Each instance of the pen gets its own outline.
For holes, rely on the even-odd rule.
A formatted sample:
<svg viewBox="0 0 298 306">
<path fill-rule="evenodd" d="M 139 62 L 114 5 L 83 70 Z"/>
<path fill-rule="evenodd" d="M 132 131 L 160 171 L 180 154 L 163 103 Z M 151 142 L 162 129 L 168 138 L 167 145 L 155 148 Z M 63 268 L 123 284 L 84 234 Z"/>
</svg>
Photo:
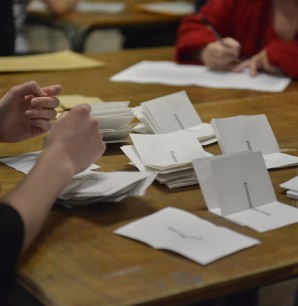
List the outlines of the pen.
<svg viewBox="0 0 298 306">
<path fill-rule="evenodd" d="M 227 46 L 222 40 L 223 37 L 221 35 L 214 27 L 205 16 L 202 15 L 201 18 L 202 22 L 207 26 L 214 35 L 219 42 L 224 46 Z"/>
</svg>

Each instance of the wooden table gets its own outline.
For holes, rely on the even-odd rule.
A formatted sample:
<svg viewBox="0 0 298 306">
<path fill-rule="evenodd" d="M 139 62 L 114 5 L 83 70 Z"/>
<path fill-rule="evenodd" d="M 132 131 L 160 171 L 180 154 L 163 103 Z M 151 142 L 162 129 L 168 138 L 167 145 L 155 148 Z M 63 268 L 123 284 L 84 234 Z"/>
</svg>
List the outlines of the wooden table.
<svg viewBox="0 0 298 306">
<path fill-rule="evenodd" d="M 69 210 L 56 206 L 52 210 L 38 238 L 26 254 L 22 256 L 18 265 L 19 277 L 35 296 L 49 306 L 86 306 L 103 305 L 107 306 L 150 305 L 190 305 L 197 302 L 263 286 L 298 276 L 298 224 L 288 226 L 261 234 L 228 221 L 207 211 L 202 195 L 198 185 L 170 190 L 154 182 L 143 197 L 128 198 L 118 204 L 104 203 L 88 207 Z M 107 67 L 100 69 L 93 69 L 74 72 L 61 72 L 0 74 L 0 83 L 4 90 L 13 85 L 33 78 L 44 85 L 56 82 L 61 83 L 65 88 L 65 94 L 76 93 L 87 95 L 97 95 L 108 101 L 124 100 L 129 99 L 135 105 L 142 101 L 180 90 L 185 89 L 203 120 L 207 122 L 214 118 L 225 117 L 237 115 L 266 114 L 282 150 L 298 156 L 298 129 L 297 124 L 298 102 L 298 85 L 295 81 L 282 93 L 272 94 L 241 90 L 220 90 L 195 87 L 174 87 L 162 85 L 147 85 L 127 83 L 112 83 L 107 80 L 111 75 L 141 59 L 171 59 L 174 50 L 167 48 L 161 49 L 128 51 L 114 54 L 103 54 L 91 56 L 107 62 Z M 261 240 L 261 244 L 226 257 L 206 266 L 201 266 L 183 257 L 167 251 L 157 250 L 139 242 L 115 235 L 113 231 L 120 226 L 168 206 L 172 206 L 186 210 L 217 224 Z M 103 171 L 124 170 L 135 170 L 119 148 L 118 144 L 108 145 L 106 153 L 98 162 Z M 269 171 L 279 201 L 297 207 L 297 202 L 287 199 L 279 184 L 298 175 L 297 167 Z M 0 144 L 1 155 L 17 154 L 41 149 L 43 136 L 35 139 L 11 145 Z M 1 195 L 13 188 L 23 175 L 6 166 L 1 164 L 0 169 Z M 206 151 L 216 154 L 220 153 L 218 144 L 207 146 Z"/>
<path fill-rule="evenodd" d="M 37 24 L 60 29 L 64 32 L 69 41 L 71 48 L 75 51 L 81 52 L 84 51 L 85 43 L 88 37 L 94 30 L 115 29 L 120 29 L 125 38 L 123 46 L 125 48 L 146 47 L 154 45 L 171 45 L 175 44 L 176 30 L 183 16 L 174 16 L 141 12 L 134 10 L 134 5 L 146 1 L 134 0 L 122 0 L 126 6 L 122 12 L 115 14 L 108 14 L 95 12 L 91 13 L 85 13 L 74 11 L 58 18 L 55 18 L 48 13 L 30 11 L 28 15 L 28 22 L 31 24 Z M 97 3 L 102 1 L 96 0 Z"/>
</svg>

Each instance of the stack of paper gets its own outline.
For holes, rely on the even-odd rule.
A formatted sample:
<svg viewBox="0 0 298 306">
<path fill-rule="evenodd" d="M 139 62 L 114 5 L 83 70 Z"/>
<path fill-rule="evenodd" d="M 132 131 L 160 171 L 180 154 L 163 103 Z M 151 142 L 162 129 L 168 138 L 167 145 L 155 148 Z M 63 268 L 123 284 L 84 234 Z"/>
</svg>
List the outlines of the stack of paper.
<svg viewBox="0 0 298 306">
<path fill-rule="evenodd" d="M 251 116 L 238 116 L 220 119 L 214 119 L 211 121 L 220 147 L 223 154 L 232 153 L 249 150 L 256 151 L 261 151 L 263 155 L 267 169 L 286 167 L 296 165 L 298 164 L 298 157 L 287 154 L 281 153 L 277 141 L 265 115 L 253 115 Z"/>
<path fill-rule="evenodd" d="M 241 225 L 250 227 L 259 232 L 263 232 L 298 222 L 298 209 L 278 202 L 261 152 L 245 151 L 247 152 L 234 153 L 214 157 L 195 159 L 193 163 L 208 210 Z"/>
<path fill-rule="evenodd" d="M 169 207 L 117 229 L 113 233 L 141 241 L 151 246 L 156 249 L 164 249 L 175 252 L 192 260 L 200 264 L 205 265 L 210 263 L 223 257 L 261 243 L 260 241 L 235 232 L 226 228 L 217 226 L 192 214 L 185 211 Z"/>
<path fill-rule="evenodd" d="M 192 162 L 193 159 L 201 157 L 211 156 L 211 154 L 207 153 L 199 142 L 195 134 L 183 130 L 167 134 L 149 135 L 129 134 L 134 144 L 135 145 L 122 146 L 121 148 L 131 161 L 134 166 L 138 168 L 141 172 L 147 172 L 157 174 L 156 178 L 159 183 L 164 184 L 169 188 L 173 188 L 190 185 L 197 184 L 198 182 L 193 169 Z"/>
<path fill-rule="evenodd" d="M 127 138 L 128 134 L 132 132 L 135 125 L 130 123 L 134 118 L 131 107 L 128 107 L 129 103 L 130 102 L 124 101 L 122 102 L 100 102 L 91 104 L 91 115 L 97 119 L 99 123 L 99 127 L 103 134 L 103 138 L 105 142 L 109 143 L 114 142 L 124 142 Z"/>
<path fill-rule="evenodd" d="M 280 185 L 281 188 L 287 189 L 286 194 L 287 197 L 291 199 L 298 200 L 298 176 L 297 176 Z"/>
<path fill-rule="evenodd" d="M 143 196 L 145 193 L 147 188 L 151 185 L 155 178 L 155 175 L 149 173 L 123 171 L 119 172 L 94 172 L 78 179 L 73 179 L 71 183 L 63 190 L 56 202 L 68 208 L 72 208 L 76 206 L 81 206 L 93 204 L 100 202 L 119 202 L 129 196 Z"/>
<path fill-rule="evenodd" d="M 146 129 L 147 130 L 142 129 L 141 131 L 135 129 L 136 132 L 145 132 L 159 134 L 169 133 L 181 130 L 186 130 L 197 135 L 198 138 L 202 145 L 206 145 L 211 143 L 216 142 L 214 131 L 210 123 L 203 123 L 199 115 L 190 100 L 185 91 L 181 91 L 179 92 L 161 97 L 148 101 L 142 103 L 137 107 L 133 109 L 134 115 L 142 122 Z"/>
<path fill-rule="evenodd" d="M 100 168 L 96 165 L 91 165 L 88 169 L 74 176 L 71 182 L 66 186 L 57 199 L 57 203 L 69 208 L 101 202 L 118 202 L 129 196 L 142 196 L 154 180 L 155 179 L 155 175 L 149 173 L 133 172 L 112 172 L 108 173 L 91 171 Z M 27 175 L 34 165 L 36 160 L 40 153 L 41 152 L 33 152 L 12 157 L 2 158 L 1 157 L 0 162 L 4 163 Z"/>
</svg>

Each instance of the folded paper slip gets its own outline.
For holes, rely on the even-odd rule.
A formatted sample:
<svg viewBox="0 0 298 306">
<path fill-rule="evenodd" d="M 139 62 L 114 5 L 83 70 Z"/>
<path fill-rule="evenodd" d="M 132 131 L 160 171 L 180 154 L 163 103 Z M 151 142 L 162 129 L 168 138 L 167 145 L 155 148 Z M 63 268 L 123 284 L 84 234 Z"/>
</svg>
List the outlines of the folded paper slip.
<svg viewBox="0 0 298 306">
<path fill-rule="evenodd" d="M 254 151 L 259 151 L 262 153 L 267 169 L 288 167 L 293 166 L 298 164 L 298 157 L 287 154 L 281 152 L 277 141 L 269 123 L 265 115 L 261 114 L 262 115 L 243 115 L 226 118 L 213 119 L 211 122 L 215 132 L 220 147 L 223 154 L 229 153 L 233 153 L 251 150 Z"/>
<path fill-rule="evenodd" d="M 186 130 L 190 133 L 196 133 L 198 140 L 202 143 L 209 144 L 216 141 L 215 134 L 212 125 L 209 123 L 203 123 L 199 115 L 194 107 L 185 91 L 178 92 L 157 98 L 144 102 L 142 102 L 140 106 L 134 108 L 133 111 L 134 115 L 143 123 L 147 130 L 147 133 L 157 134 L 161 134 L 173 132 L 181 130 Z"/>
<path fill-rule="evenodd" d="M 230 255 L 243 249 L 251 247 L 260 244 L 260 241 L 235 232 L 227 228 L 217 226 L 190 213 L 176 208 L 168 207 L 164 209 L 145 217 L 116 229 L 113 233 L 126 237 L 140 241 L 147 244 L 156 249 L 163 249 L 175 252 L 200 264 L 204 265 L 208 264 L 225 256 Z"/>
<path fill-rule="evenodd" d="M 244 151 L 246 152 L 233 153 L 207 158 L 203 158 L 192 160 L 203 195 L 209 211 L 228 219 L 243 226 L 247 226 L 259 232 L 264 232 L 292 224 L 298 223 L 298 209 L 288 205 L 278 202 L 261 152 Z"/>
<path fill-rule="evenodd" d="M 38 71 L 48 71 L 67 70 L 82 69 L 103 67 L 105 63 L 95 60 L 74 52 L 70 50 L 61 51 L 50 53 L 40 54 L 34 55 L 18 56 L 0 57 L 0 72 L 15 72 Z"/>
</svg>

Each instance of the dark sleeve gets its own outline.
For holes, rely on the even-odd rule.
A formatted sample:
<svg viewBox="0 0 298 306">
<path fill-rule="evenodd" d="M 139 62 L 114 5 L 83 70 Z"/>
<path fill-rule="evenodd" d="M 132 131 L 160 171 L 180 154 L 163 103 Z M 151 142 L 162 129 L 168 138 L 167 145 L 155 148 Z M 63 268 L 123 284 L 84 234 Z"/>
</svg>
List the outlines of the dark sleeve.
<svg viewBox="0 0 298 306">
<path fill-rule="evenodd" d="M 16 210 L 12 207 L 4 203 L 0 203 L 0 284 L 7 278 L 8 274 L 12 272 L 15 264 L 21 251 L 24 235 L 24 225 L 22 220 L 20 216 Z"/>
<path fill-rule="evenodd" d="M 12 0 L 1 0 L 0 3 L 0 42 L 1 40 L 0 47 L 0 56 L 13 55 L 14 53 L 15 35 L 14 20 L 12 4 Z"/>
</svg>

